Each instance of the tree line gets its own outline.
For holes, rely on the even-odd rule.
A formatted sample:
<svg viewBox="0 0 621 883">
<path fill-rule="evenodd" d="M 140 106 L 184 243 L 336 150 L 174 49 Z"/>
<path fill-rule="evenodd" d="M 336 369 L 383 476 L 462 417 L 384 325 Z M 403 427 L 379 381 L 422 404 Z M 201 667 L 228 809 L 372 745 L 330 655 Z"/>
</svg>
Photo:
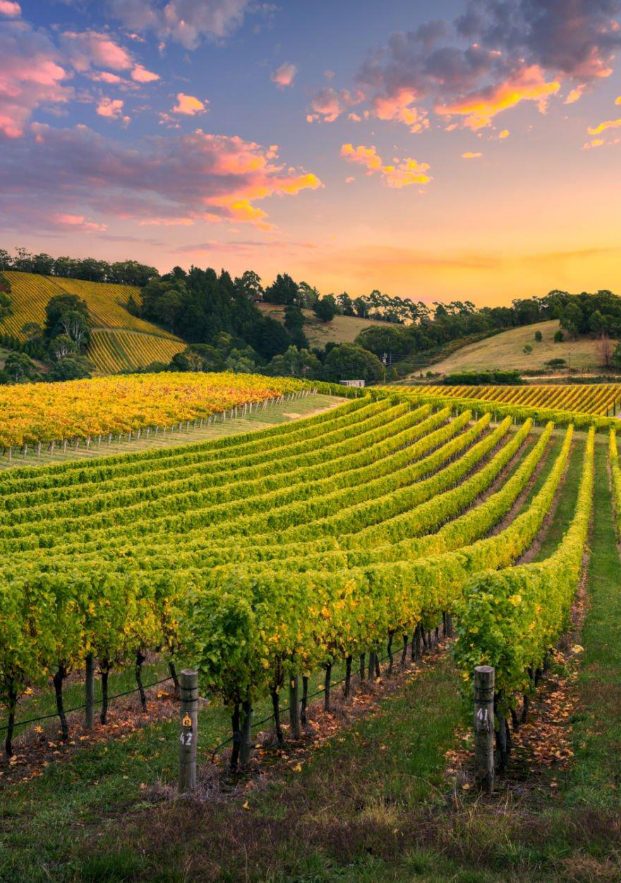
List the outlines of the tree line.
<svg viewBox="0 0 621 883">
<path fill-rule="evenodd" d="M 395 377 L 410 357 L 436 351 L 455 340 L 475 339 L 507 329 L 558 318 L 564 334 L 621 337 L 621 298 L 607 290 L 576 294 L 554 289 L 543 297 L 518 298 L 509 306 L 477 307 L 469 300 L 428 303 L 384 294 L 377 289 L 356 298 L 346 293 L 321 295 L 317 288 L 286 273 L 279 274 L 269 286 L 251 269 L 234 278 L 225 270 L 177 267 L 162 276 L 155 268 L 129 260 L 112 264 L 94 259 L 53 258 L 46 254 L 32 254 L 19 247 L 14 256 L 0 248 L 0 268 L 29 272 L 129 284 L 140 290 L 127 300 L 128 311 L 175 334 L 188 344 L 188 349 L 174 358 L 170 366 L 154 365 L 149 369 L 254 371 L 330 380 L 362 378 L 369 382 Z M 359 333 L 353 344 L 328 344 L 324 347 L 312 347 L 307 339 L 308 310 L 326 325 L 339 315 L 368 319 L 376 323 Z M 48 332 L 29 335 L 28 352 L 43 357 L 50 354 Z M 257 307 L 262 302 L 283 307 L 282 322 L 267 315 Z M 86 348 L 80 340 L 76 351 L 60 357 L 83 357 Z M 0 320 L 5 295 L 0 285 Z"/>
</svg>

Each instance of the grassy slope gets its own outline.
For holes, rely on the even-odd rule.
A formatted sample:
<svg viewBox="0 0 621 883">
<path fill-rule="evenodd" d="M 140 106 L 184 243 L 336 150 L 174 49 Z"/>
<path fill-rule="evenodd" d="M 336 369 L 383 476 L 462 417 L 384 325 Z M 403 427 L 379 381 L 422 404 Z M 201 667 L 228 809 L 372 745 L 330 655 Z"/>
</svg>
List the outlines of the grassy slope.
<svg viewBox="0 0 621 883">
<path fill-rule="evenodd" d="M 157 360 L 168 362 L 173 355 L 184 348 L 184 344 L 172 335 L 152 324 L 129 314 L 125 305 L 131 293 L 137 295 L 137 289 L 129 286 L 87 282 L 83 280 L 65 279 L 11 271 L 6 271 L 5 275 L 11 283 L 14 313 L 0 324 L 0 331 L 24 339 L 21 329 L 26 323 L 33 322 L 44 324 L 46 303 L 54 296 L 65 293 L 74 294 L 84 299 L 87 303 L 94 322 L 93 339 L 88 355 L 101 373 L 113 373 L 122 369 L 140 367 Z"/>
<path fill-rule="evenodd" d="M 304 310 L 305 319 L 304 330 L 311 346 L 324 347 L 328 342 L 345 343 L 352 343 L 360 332 L 371 326 L 387 324 L 369 320 L 347 316 L 335 316 L 331 322 L 325 323 L 319 321 L 311 310 Z M 266 303 L 258 303 L 257 305 L 262 312 L 280 321 L 284 321 L 284 307 Z"/>
<path fill-rule="evenodd" d="M 570 367 L 587 370 L 599 368 L 601 362 L 597 341 L 589 338 L 554 343 L 553 336 L 559 325 L 557 320 L 548 321 L 510 330 L 464 347 L 445 359 L 433 365 L 433 370 L 442 373 L 466 370 L 477 370 L 495 368 L 526 370 L 537 370 L 544 369 L 544 363 L 553 358 L 564 358 Z M 543 342 L 535 342 L 534 335 L 536 330 L 542 331 Z M 534 350 L 529 354 L 524 353 L 523 349 L 526 344 L 530 344 Z"/>
</svg>

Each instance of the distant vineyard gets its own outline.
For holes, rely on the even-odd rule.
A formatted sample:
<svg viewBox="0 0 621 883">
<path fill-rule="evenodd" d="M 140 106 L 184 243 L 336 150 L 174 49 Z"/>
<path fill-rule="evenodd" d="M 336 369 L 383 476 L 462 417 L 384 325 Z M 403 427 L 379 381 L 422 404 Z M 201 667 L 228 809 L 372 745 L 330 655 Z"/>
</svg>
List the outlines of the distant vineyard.
<svg viewBox="0 0 621 883">
<path fill-rule="evenodd" d="M 425 387 L 431 394 L 448 395 L 458 398 L 472 398 L 484 401 L 498 402 L 525 407 L 553 409 L 604 416 L 608 415 L 621 400 L 621 384 L 574 384 L 570 385 L 481 386 L 437 386 Z"/>
<path fill-rule="evenodd" d="M 465 622 L 462 663 L 467 678 L 473 663 L 493 656 L 508 708 L 565 628 L 591 511 L 594 433 L 580 452 L 583 476 L 572 525 L 547 568 L 526 567 L 511 578 L 511 569 L 536 539 L 576 449 L 571 427 L 554 437 L 552 423 L 535 435 L 529 418 L 516 428 L 510 416 L 493 426 L 490 413 L 474 419 L 469 410 L 452 417 L 451 409 L 380 394 L 375 401 L 367 395 L 310 420 L 183 449 L 153 451 L 132 457 L 19 471 L 0 477 L 2 512 L 0 543 L 4 592 L 0 594 L 0 627 L 12 630 L 0 643 L 0 679 L 10 685 L 3 696 L 17 695 L 55 670 L 61 679 L 94 653 L 102 672 L 143 658 L 146 649 L 161 648 L 170 660 L 189 661 L 201 670 L 202 688 L 248 718 L 257 696 L 270 694 L 277 705 L 280 687 L 323 667 L 328 685 L 332 663 L 372 655 L 414 634 L 419 638 L 455 613 Z M 487 615 L 507 618 L 506 635 L 520 654 L 503 655 L 501 642 L 492 650 L 478 634 L 467 605 L 491 601 L 477 587 L 489 585 L 489 571 L 498 571 L 500 605 Z"/>
<path fill-rule="evenodd" d="M 498 386 L 447 386 L 442 385 L 413 387 L 407 389 L 406 395 L 419 402 L 446 403 L 454 402 L 458 407 L 470 407 L 482 412 L 492 413 L 498 416 L 510 415 L 518 419 L 524 419 L 529 416 L 542 421 L 552 420 L 560 424 L 573 424 L 577 427 L 594 426 L 598 428 L 606 428 L 617 423 L 615 416 L 621 404 L 621 384 L 575 384 L 559 386 L 552 385 Z"/>
<path fill-rule="evenodd" d="M 186 345 L 173 339 L 125 329 L 94 330 L 87 356 L 102 374 L 111 374 L 123 369 L 134 369 L 149 365 L 154 362 L 169 363 L 174 355 L 184 349 Z"/>
<path fill-rule="evenodd" d="M 46 305 L 52 297 L 66 293 L 76 295 L 86 301 L 95 328 L 87 355 L 99 372 L 110 374 L 123 370 L 143 367 L 155 361 L 169 362 L 173 355 L 186 346 L 173 335 L 129 313 L 126 307 L 129 296 L 138 294 L 138 289 L 130 286 L 89 282 L 82 280 L 54 277 L 11 271 L 6 271 L 5 276 L 10 280 L 13 313 L 0 324 L 0 332 L 24 341 L 26 337 L 22 329 L 28 323 L 44 324 Z M 107 329 L 114 329 L 112 335 Z"/>
<path fill-rule="evenodd" d="M 212 415 L 245 403 L 261 401 L 305 388 L 304 384 L 295 380 L 223 373 L 213 374 L 188 374 L 162 373 L 75 381 L 59 384 L 44 383 L 0 387 L 0 446 L 5 447 L 75 438 L 90 438 L 106 433 L 123 432 L 157 426 L 161 427 Z"/>
</svg>

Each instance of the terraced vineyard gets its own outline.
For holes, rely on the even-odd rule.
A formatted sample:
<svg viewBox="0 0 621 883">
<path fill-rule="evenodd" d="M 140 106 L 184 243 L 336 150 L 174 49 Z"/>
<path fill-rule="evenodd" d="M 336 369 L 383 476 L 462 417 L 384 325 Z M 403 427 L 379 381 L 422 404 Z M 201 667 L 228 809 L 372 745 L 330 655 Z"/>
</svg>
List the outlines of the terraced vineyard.
<svg viewBox="0 0 621 883">
<path fill-rule="evenodd" d="M 22 329 L 28 323 L 44 324 L 45 308 L 51 297 L 66 293 L 76 295 L 87 302 L 94 325 L 92 339 L 87 354 L 99 372 L 106 374 L 145 366 L 155 361 L 168 363 L 172 356 L 184 349 L 185 344 L 173 335 L 129 313 L 126 307 L 129 295 L 137 296 L 139 290 L 131 286 L 91 282 L 69 278 L 51 277 L 6 270 L 4 274 L 11 284 L 11 294 L 14 312 L 0 323 L 0 331 L 23 341 L 27 338 Z"/>
<path fill-rule="evenodd" d="M 506 713 L 567 623 L 591 510 L 593 431 L 583 452 L 583 477 L 571 529 L 548 565 L 513 567 L 530 548 L 551 508 L 572 453 L 573 427 L 555 433 L 552 423 L 536 433 L 530 419 L 515 427 L 510 416 L 493 426 L 489 413 L 475 419 L 468 409 L 452 417 L 450 407 L 414 406 L 407 398 L 363 396 L 317 417 L 247 436 L 242 435 L 181 449 L 152 451 L 128 457 L 13 471 L 0 477 L 2 566 L 0 681 L 10 687 L 2 694 L 10 717 L 14 715 L 17 697 L 57 672 L 57 687 L 93 653 L 103 673 L 132 663 L 158 647 L 170 661 L 187 660 L 200 669 L 203 690 L 249 717 L 253 703 L 264 694 L 276 698 L 283 683 L 315 671 L 345 659 L 350 673 L 353 658 L 417 637 L 456 615 L 461 623 L 460 660 L 468 678 L 474 661 L 493 660 L 504 688 Z M 509 661 L 504 639 L 490 647 L 475 625 L 490 593 L 498 597 L 507 639 L 520 653 Z"/>
</svg>

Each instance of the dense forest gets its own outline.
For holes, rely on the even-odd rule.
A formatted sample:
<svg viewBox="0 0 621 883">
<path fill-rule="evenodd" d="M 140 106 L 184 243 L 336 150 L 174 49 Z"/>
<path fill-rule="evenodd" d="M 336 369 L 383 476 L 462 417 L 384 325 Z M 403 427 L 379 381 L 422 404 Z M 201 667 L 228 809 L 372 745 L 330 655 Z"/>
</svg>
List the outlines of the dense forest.
<svg viewBox="0 0 621 883">
<path fill-rule="evenodd" d="M 414 355 L 434 352 L 454 341 L 477 339 L 500 331 L 557 318 L 563 331 L 557 332 L 574 338 L 583 335 L 621 337 L 621 298 L 609 291 L 573 294 L 555 289 L 543 297 L 515 299 L 510 306 L 478 307 L 466 299 L 441 303 L 391 296 L 377 290 L 354 298 L 345 292 L 323 295 L 306 281 L 297 282 L 286 272 L 265 287 L 259 275 L 250 269 L 234 279 L 226 270 L 175 267 L 170 273 L 160 275 L 156 269 L 131 260 L 110 263 L 92 258 L 53 257 L 17 248 L 14 255 L 0 248 L 0 303 L 0 319 L 10 308 L 10 286 L 1 274 L 2 269 L 133 285 L 140 291 L 126 302 L 129 311 L 175 334 L 188 344 L 186 351 L 174 357 L 170 365 L 158 364 L 148 366 L 148 370 L 227 370 L 283 374 L 333 380 L 363 378 L 369 383 L 398 376 L 399 366 Z M 38 338 L 30 341 L 26 351 L 53 363 L 52 378 L 87 374 L 86 353 L 90 321 L 87 304 L 75 298 L 61 302 L 61 319 L 48 318 Z M 322 322 L 329 323 L 338 315 L 370 319 L 380 323 L 362 330 L 353 344 L 329 343 L 323 348 L 310 348 L 304 329 L 308 309 Z M 284 306 L 284 323 L 267 316 L 256 305 L 261 302 Z M 3 382 L 36 378 L 36 372 L 20 366 L 20 378 L 4 372 Z M 613 364 L 621 361 L 621 352 L 615 351 Z M 68 358 L 65 372 L 58 365 Z M 62 327 L 60 335 L 50 330 Z"/>
</svg>

